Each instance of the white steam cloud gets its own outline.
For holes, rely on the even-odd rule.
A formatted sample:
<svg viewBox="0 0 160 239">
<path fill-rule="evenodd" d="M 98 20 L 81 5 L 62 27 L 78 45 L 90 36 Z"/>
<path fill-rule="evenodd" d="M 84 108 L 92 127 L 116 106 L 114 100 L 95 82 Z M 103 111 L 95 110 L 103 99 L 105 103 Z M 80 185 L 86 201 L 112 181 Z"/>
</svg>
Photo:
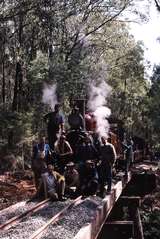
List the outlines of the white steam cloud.
<svg viewBox="0 0 160 239">
<path fill-rule="evenodd" d="M 109 124 L 107 120 L 111 113 L 111 110 L 107 107 L 105 106 L 106 102 L 106 99 L 109 95 L 111 91 L 111 87 L 104 81 L 103 81 L 97 85 L 91 85 L 90 88 L 88 105 L 89 111 L 90 109 L 93 113 L 96 119 L 97 124 L 96 129 L 96 131 L 99 135 L 101 138 L 102 136 L 106 137 L 108 136 L 109 128 Z"/>
<path fill-rule="evenodd" d="M 42 100 L 43 103 L 49 105 L 53 111 L 54 109 L 54 107 L 57 102 L 56 89 L 56 87 L 57 89 L 56 84 L 51 85 L 47 85 L 45 84 L 44 86 Z"/>
</svg>

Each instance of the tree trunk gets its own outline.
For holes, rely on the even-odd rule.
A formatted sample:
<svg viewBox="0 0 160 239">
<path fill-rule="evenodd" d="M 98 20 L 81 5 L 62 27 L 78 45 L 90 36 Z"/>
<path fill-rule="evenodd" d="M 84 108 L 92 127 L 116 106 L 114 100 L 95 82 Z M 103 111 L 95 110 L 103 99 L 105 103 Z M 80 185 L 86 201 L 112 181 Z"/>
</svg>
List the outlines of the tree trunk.
<svg viewBox="0 0 160 239">
<path fill-rule="evenodd" d="M 21 64 L 18 62 L 17 61 L 16 68 L 15 82 L 14 89 L 14 95 L 13 99 L 12 108 L 13 111 L 17 111 L 19 110 L 19 106 L 20 102 L 19 103 L 20 98 L 19 94 L 22 92 L 18 92 L 22 89 L 22 79 L 23 77 Z"/>
<path fill-rule="evenodd" d="M 22 67 L 20 63 L 19 75 L 18 86 L 18 110 L 20 111 L 22 108 L 22 102 L 23 98 L 22 100 L 23 94 L 23 76 Z"/>
<path fill-rule="evenodd" d="M 16 64 L 16 73 L 15 77 L 14 94 L 12 106 L 12 110 L 15 111 L 20 111 L 22 107 L 21 108 L 22 92 L 23 79 L 22 66 L 19 60 L 18 60 Z M 18 34 L 19 46 L 19 56 L 17 57 L 20 57 L 22 45 L 23 27 L 23 13 L 20 12 L 19 19 L 19 30 Z"/>
<path fill-rule="evenodd" d="M 5 83 L 5 61 L 3 57 L 2 68 L 2 101 L 4 105 L 6 97 L 5 92 L 5 87 L 6 89 L 5 85 L 6 81 Z"/>
</svg>

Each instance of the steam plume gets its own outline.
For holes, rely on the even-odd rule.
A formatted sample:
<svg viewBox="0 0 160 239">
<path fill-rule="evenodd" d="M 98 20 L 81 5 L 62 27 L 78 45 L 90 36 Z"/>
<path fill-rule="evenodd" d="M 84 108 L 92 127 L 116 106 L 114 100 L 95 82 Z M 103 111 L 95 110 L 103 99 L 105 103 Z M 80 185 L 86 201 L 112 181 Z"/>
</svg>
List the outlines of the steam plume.
<svg viewBox="0 0 160 239">
<path fill-rule="evenodd" d="M 54 107 L 57 102 L 56 89 L 56 84 L 51 85 L 47 85 L 45 84 L 44 86 L 42 100 L 43 103 L 48 105 L 50 106 L 53 111 L 54 109 Z"/>
<path fill-rule="evenodd" d="M 97 124 L 96 131 L 99 135 L 101 138 L 102 136 L 106 137 L 108 136 L 109 126 L 107 119 L 110 115 L 111 114 L 111 110 L 107 107 L 105 106 L 106 102 L 106 98 L 110 93 L 111 91 L 111 87 L 104 81 L 103 81 L 96 86 L 95 85 L 91 85 L 90 90 L 88 106 L 89 110 L 91 110 L 93 113 L 96 119 Z"/>
</svg>

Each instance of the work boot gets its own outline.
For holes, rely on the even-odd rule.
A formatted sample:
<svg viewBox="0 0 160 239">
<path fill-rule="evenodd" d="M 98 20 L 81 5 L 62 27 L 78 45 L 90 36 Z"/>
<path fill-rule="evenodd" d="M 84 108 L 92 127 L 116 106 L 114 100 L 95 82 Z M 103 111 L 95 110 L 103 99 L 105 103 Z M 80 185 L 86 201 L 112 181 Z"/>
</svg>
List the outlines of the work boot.
<svg viewBox="0 0 160 239">
<path fill-rule="evenodd" d="M 67 198 L 63 196 L 59 196 L 59 200 L 62 201 L 66 201 L 67 199 Z"/>
</svg>

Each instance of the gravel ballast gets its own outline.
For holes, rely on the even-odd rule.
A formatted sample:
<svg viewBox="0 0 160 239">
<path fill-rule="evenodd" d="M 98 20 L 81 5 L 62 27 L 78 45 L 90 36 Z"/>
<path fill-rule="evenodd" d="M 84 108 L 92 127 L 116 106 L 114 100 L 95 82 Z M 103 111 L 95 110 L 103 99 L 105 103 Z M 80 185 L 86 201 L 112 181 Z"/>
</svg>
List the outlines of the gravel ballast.
<svg viewBox="0 0 160 239">
<path fill-rule="evenodd" d="M 5 222 L 13 217 L 17 216 L 25 212 L 37 204 L 37 202 L 31 202 L 23 201 L 18 203 L 17 203 L 12 206 L 1 211 L 0 212 L 0 224 L 6 223 Z"/>
<path fill-rule="evenodd" d="M 72 239 L 84 225 L 90 222 L 95 216 L 95 212 L 98 206 L 102 203 L 102 199 L 98 197 L 91 197 L 87 198 L 80 203 L 76 205 L 65 213 L 63 217 L 60 221 L 55 224 L 49 226 L 42 236 L 42 239 Z M 68 200 L 64 202 L 52 202 L 47 206 L 41 209 L 29 217 L 24 218 L 22 222 L 6 231 L 2 232 L 0 235 L 0 239 L 25 239 L 29 237 L 37 230 L 50 220 L 50 218 L 59 212 L 72 201 Z"/>
<path fill-rule="evenodd" d="M 29 217 L 23 219 L 23 221 L 17 225 L 8 230 L 1 233 L 0 235 L 0 239 L 25 239 L 32 235 L 35 231 L 45 224 L 47 221 L 61 210 L 70 203 L 70 200 L 65 201 L 67 202 L 53 202 L 48 205 L 50 206 L 43 207 L 45 208 L 39 210 L 35 213 Z"/>
<path fill-rule="evenodd" d="M 73 238 L 83 226 L 91 221 L 95 216 L 95 212 L 98 206 L 101 204 L 102 200 L 101 198 L 95 197 L 93 198 L 87 199 L 80 204 L 72 208 L 58 223 L 54 225 L 50 225 L 48 229 L 44 235 L 43 234 L 42 239 L 73 239 Z"/>
</svg>

